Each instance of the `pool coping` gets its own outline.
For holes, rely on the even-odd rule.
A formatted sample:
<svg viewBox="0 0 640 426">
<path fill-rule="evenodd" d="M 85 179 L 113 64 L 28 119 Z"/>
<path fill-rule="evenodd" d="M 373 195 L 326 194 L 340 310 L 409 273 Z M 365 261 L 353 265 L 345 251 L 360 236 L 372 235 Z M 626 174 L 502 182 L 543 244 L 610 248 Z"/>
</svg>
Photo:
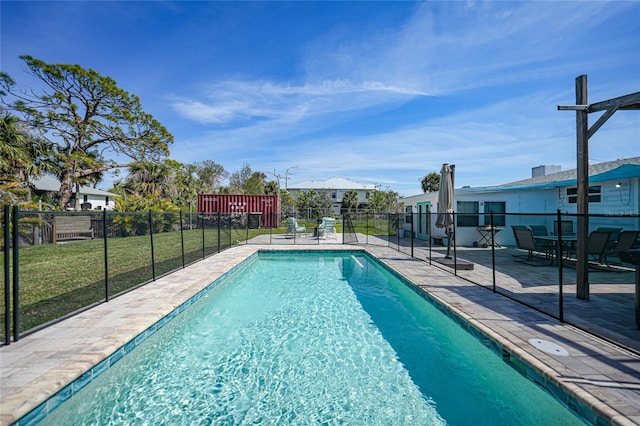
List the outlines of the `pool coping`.
<svg viewBox="0 0 640 426">
<path fill-rule="evenodd" d="M 245 245 L 235 247 L 161 278 L 156 281 L 24 338 L 0 349 L 0 389 L 1 395 L 0 424 L 28 424 L 35 421 L 90 382 L 93 376 L 106 369 L 189 305 L 214 281 L 235 271 L 237 267 L 261 251 L 365 251 L 410 285 L 482 341 L 489 338 L 485 343 L 523 374 L 544 387 L 595 424 L 640 424 L 640 359 L 634 355 L 508 299 L 494 294 L 440 269 L 386 247 L 349 245 L 325 247 L 311 246 L 282 247 Z M 571 357 L 550 356 L 536 349 L 527 342 L 532 338 L 544 338 L 568 348 Z M 615 366 L 625 365 L 627 369 L 599 368 L 611 364 Z"/>
</svg>

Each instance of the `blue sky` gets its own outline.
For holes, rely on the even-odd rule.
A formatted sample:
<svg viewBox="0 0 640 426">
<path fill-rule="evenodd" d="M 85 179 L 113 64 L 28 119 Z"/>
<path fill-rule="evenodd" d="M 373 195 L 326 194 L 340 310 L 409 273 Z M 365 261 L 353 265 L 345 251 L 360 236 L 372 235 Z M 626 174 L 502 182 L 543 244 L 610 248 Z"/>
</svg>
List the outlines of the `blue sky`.
<svg viewBox="0 0 640 426">
<path fill-rule="evenodd" d="M 27 54 L 50 63 L 75 63 L 115 79 L 120 87 L 140 97 L 143 109 L 159 120 L 175 137 L 170 157 L 185 163 L 210 159 L 234 173 L 247 163 L 255 171 L 285 175 L 289 169 L 290 183 L 340 176 L 412 196 L 421 192 L 420 179 L 446 162 L 456 165 L 456 186 L 488 186 L 529 178 L 533 166 L 558 163 L 564 171 L 576 167 L 575 112 L 557 110 L 557 106 L 575 104 L 575 77 L 587 73 L 590 103 L 640 91 L 640 2 L 613 1 L 511 2 L 289 2 L 45 1 L 1 1 L 1 69 L 23 85 L 36 88 L 37 83 L 29 79 L 18 56 Z M 592 163 L 640 155 L 640 114 L 636 111 L 619 111 L 590 139 L 589 156 Z M 591 125 L 599 115 L 589 115 Z"/>
</svg>

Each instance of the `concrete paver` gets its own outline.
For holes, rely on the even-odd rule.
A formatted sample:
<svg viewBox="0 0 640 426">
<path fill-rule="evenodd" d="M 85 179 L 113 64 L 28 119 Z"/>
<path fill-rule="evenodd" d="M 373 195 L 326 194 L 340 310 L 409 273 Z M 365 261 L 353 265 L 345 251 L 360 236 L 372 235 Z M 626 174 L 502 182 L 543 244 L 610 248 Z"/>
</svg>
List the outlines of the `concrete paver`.
<svg viewBox="0 0 640 426">
<path fill-rule="evenodd" d="M 542 380 L 552 380 L 567 395 L 578 398 L 609 424 L 640 424 L 640 359 L 637 355 L 524 306 L 429 264 L 383 246 L 351 246 L 312 243 L 312 245 L 278 246 L 247 245 L 237 246 L 199 262 L 28 336 L 0 349 L 0 425 L 11 424 L 86 372 L 215 280 L 258 250 L 324 249 L 339 250 L 365 249 L 453 312 L 499 344 L 507 357 L 516 357 L 533 367 Z M 569 356 L 553 356 L 539 350 L 529 343 L 529 339 L 544 339 L 558 344 L 569 352 Z"/>
</svg>

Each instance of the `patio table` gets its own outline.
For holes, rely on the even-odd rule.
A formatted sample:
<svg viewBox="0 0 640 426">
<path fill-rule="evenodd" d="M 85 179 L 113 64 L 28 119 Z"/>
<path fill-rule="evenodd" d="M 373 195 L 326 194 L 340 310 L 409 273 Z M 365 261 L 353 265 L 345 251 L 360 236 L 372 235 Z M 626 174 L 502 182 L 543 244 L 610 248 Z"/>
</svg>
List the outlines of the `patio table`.
<svg viewBox="0 0 640 426">
<path fill-rule="evenodd" d="M 574 246 L 577 240 L 577 235 L 570 235 L 568 236 L 562 236 L 562 250 L 566 249 L 568 253 L 570 249 Z M 559 237 L 558 235 L 548 235 L 544 236 L 534 236 L 534 241 L 554 242 L 554 243 L 558 241 Z M 554 250 L 551 251 L 552 258 L 551 261 L 553 263 L 554 258 L 560 258 L 562 253 L 557 253 L 557 244 L 554 244 Z"/>
<path fill-rule="evenodd" d="M 493 230 L 493 237 L 494 247 L 498 247 L 498 248 L 502 247 L 495 239 L 495 235 L 504 229 L 504 228 L 493 227 L 489 226 L 481 226 L 476 228 L 479 233 L 481 237 L 478 243 L 479 246 L 486 247 L 491 246 L 492 234 Z"/>
</svg>

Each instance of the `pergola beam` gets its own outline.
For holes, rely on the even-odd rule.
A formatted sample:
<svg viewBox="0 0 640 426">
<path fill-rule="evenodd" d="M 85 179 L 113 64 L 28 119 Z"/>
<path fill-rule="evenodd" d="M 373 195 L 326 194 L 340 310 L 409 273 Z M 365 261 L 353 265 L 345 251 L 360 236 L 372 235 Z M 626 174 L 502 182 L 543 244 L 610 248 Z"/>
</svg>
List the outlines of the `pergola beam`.
<svg viewBox="0 0 640 426">
<path fill-rule="evenodd" d="M 589 129 L 588 136 L 589 138 L 594 135 L 601 126 L 618 110 L 635 110 L 640 109 L 640 92 L 636 92 L 631 94 L 588 105 L 587 113 L 602 111 L 603 109 L 605 112 Z"/>
<path fill-rule="evenodd" d="M 607 100 L 588 105 L 588 113 L 596 112 L 604 110 L 619 109 L 631 110 L 636 109 L 640 109 L 640 92 L 636 92 L 631 94 Z"/>
<path fill-rule="evenodd" d="M 581 75 L 576 78 L 576 105 L 559 105 L 557 110 L 576 110 L 577 144 L 577 214 L 577 234 L 576 273 L 577 295 L 578 299 L 589 299 L 588 264 L 587 253 L 588 231 L 588 189 L 589 185 L 588 166 L 588 141 L 617 110 L 640 110 L 640 91 L 630 94 L 592 104 L 588 104 L 587 75 Z M 588 113 L 606 111 L 589 129 L 588 122 Z"/>
</svg>

